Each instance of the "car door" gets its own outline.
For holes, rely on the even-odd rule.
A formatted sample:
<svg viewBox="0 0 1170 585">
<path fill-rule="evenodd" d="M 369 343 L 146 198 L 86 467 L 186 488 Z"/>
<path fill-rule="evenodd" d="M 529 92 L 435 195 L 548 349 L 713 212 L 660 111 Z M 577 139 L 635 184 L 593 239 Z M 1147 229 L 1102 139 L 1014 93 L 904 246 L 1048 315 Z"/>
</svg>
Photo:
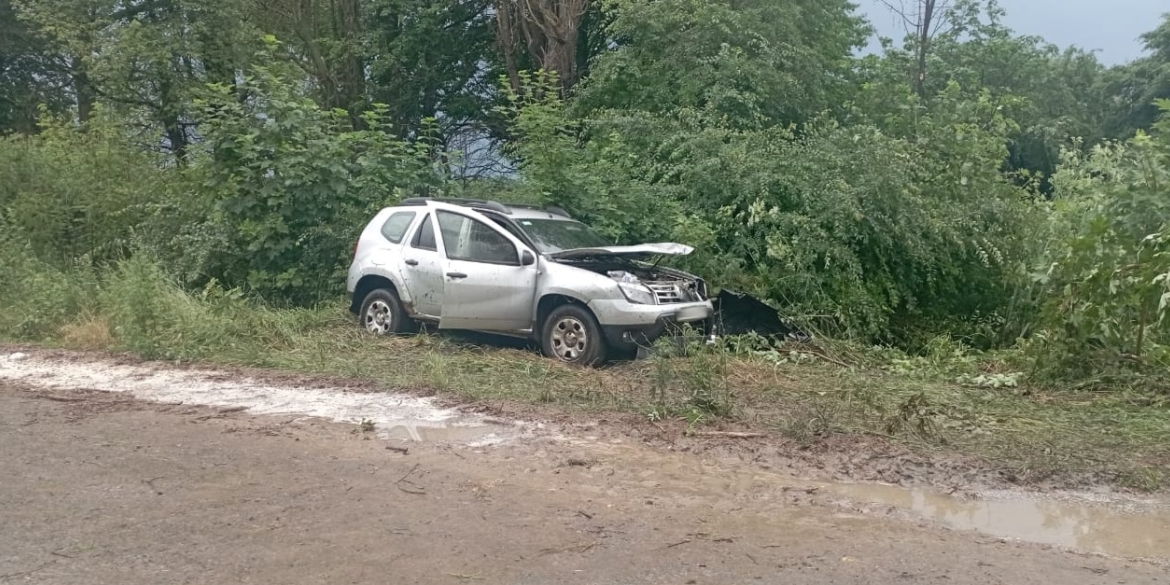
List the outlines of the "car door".
<svg viewBox="0 0 1170 585">
<path fill-rule="evenodd" d="M 440 318 L 445 291 L 443 257 L 439 251 L 434 226 L 433 214 L 427 213 L 416 228 L 409 244 L 403 248 L 401 273 L 415 314 L 423 317 Z"/>
<path fill-rule="evenodd" d="M 527 266 L 522 265 L 522 252 L 527 250 L 513 237 L 492 223 L 459 211 L 439 209 L 435 213 L 445 258 L 444 267 L 445 292 L 443 298 L 440 328 L 494 331 L 518 331 L 531 329 L 536 290 L 537 268 L 535 262 Z"/>
</svg>

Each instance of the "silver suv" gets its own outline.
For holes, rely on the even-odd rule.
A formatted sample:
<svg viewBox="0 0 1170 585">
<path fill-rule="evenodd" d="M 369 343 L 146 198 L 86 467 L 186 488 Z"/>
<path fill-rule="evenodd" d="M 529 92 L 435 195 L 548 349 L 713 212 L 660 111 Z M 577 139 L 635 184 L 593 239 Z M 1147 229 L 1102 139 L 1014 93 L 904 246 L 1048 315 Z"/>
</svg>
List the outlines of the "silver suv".
<svg viewBox="0 0 1170 585">
<path fill-rule="evenodd" d="M 657 265 L 656 257 L 690 254 L 694 249 L 680 244 L 648 244 L 633 246 L 609 246 L 602 237 L 561 210 L 472 200 L 430 198 L 405 200 L 378 213 L 366 227 L 358 241 L 346 285 L 352 299 L 351 310 L 369 332 L 382 335 L 416 331 L 420 322 L 436 324 L 439 329 L 472 330 L 536 339 L 547 356 L 572 363 L 595 365 L 619 355 L 632 353 L 676 325 L 693 324 L 709 332 L 713 308 L 703 279 Z"/>
</svg>

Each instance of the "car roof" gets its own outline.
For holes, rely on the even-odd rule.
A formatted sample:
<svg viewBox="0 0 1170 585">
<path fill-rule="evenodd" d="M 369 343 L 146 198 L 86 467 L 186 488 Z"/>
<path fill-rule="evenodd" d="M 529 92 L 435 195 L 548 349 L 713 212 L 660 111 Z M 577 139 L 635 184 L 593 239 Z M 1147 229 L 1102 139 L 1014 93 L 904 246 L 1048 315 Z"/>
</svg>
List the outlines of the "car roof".
<svg viewBox="0 0 1170 585">
<path fill-rule="evenodd" d="M 494 201 L 458 198 L 408 198 L 396 204 L 395 207 L 433 207 L 435 203 L 439 203 L 469 208 L 482 212 L 492 212 L 516 219 L 539 219 L 572 220 L 571 216 L 562 209 L 555 207 L 543 207 L 535 205 L 519 204 L 507 204 Z"/>
</svg>

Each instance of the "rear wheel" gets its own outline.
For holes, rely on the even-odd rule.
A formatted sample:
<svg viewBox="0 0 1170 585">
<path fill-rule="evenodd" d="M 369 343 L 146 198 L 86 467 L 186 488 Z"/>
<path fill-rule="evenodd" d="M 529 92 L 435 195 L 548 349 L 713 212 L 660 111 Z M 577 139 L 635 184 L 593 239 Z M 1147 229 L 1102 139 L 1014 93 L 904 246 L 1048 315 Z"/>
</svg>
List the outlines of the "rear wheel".
<svg viewBox="0 0 1170 585">
<path fill-rule="evenodd" d="M 541 343 L 544 355 L 568 363 L 583 365 L 598 365 L 606 361 L 608 348 L 600 327 L 593 315 L 586 309 L 578 305 L 568 304 L 554 309 L 545 321 L 542 330 Z"/>
<path fill-rule="evenodd" d="M 393 291 L 386 289 L 376 289 L 368 294 L 363 301 L 359 316 L 359 323 L 369 332 L 378 336 L 405 333 L 414 330 L 414 323 L 406 314 L 399 299 Z"/>
</svg>

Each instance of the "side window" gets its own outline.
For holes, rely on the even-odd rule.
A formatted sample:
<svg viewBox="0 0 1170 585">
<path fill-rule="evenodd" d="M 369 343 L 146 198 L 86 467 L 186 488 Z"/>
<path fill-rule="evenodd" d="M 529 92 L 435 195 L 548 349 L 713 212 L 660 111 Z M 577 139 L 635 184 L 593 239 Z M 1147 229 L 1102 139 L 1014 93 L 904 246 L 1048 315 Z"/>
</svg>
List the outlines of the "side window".
<svg viewBox="0 0 1170 585">
<path fill-rule="evenodd" d="M 518 265 L 518 253 L 513 243 L 504 236 L 492 229 L 488 225 L 461 215 L 438 210 L 437 215 L 444 242 L 444 248 L 449 259 L 509 265 Z"/>
<path fill-rule="evenodd" d="M 381 232 L 386 239 L 395 244 L 401 243 L 416 214 L 415 212 L 399 212 L 391 215 L 381 228 Z"/>
<path fill-rule="evenodd" d="M 410 245 L 414 248 L 426 250 L 437 251 L 437 247 L 431 219 L 429 214 L 423 218 L 421 226 L 417 229 Z"/>
</svg>

